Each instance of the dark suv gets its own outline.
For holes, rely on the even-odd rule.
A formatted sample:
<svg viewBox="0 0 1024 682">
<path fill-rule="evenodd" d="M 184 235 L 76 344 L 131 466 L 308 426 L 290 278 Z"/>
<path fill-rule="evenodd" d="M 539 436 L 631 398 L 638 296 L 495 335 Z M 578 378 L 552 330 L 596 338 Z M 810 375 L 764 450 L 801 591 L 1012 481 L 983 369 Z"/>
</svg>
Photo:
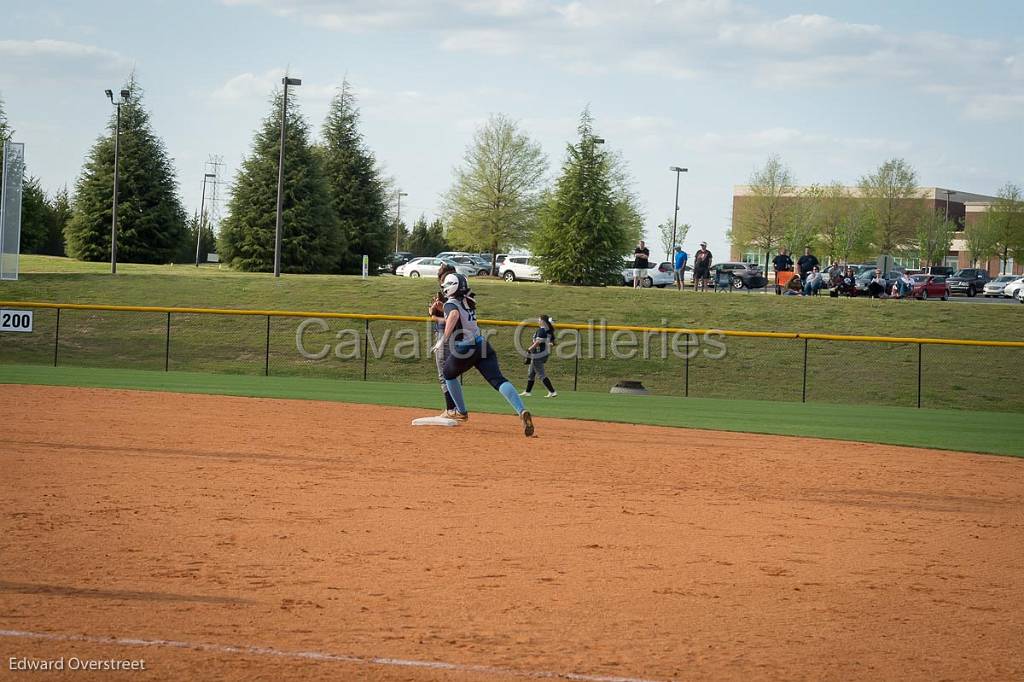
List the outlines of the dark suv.
<svg viewBox="0 0 1024 682">
<path fill-rule="evenodd" d="M 978 293 L 982 292 L 984 285 L 991 280 L 986 270 L 975 268 L 966 268 L 959 270 L 951 276 L 947 278 L 947 283 L 952 294 L 964 294 L 969 297 L 973 297 Z"/>
</svg>

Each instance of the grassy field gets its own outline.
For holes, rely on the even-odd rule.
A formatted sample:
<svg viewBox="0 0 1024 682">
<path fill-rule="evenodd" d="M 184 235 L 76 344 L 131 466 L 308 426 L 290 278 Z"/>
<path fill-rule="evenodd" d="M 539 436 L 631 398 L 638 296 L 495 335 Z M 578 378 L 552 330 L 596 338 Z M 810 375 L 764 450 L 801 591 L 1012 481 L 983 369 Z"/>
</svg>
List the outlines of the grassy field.
<svg viewBox="0 0 1024 682">
<path fill-rule="evenodd" d="M 576 288 L 543 284 L 474 280 L 483 318 L 527 320 L 544 311 L 563 323 L 605 319 L 610 324 L 869 335 L 1018 340 L 1024 319 L 1024 307 L 816 298 L 805 299 L 741 293 L 694 293 L 689 291 Z M 765 399 L 786 402 L 845 403 L 916 406 L 918 387 L 918 347 L 905 345 L 811 341 L 807 346 L 807 382 L 803 376 L 803 341 L 728 338 L 726 357 L 713 361 L 700 352 L 688 362 L 678 357 L 658 358 L 656 337 L 651 358 L 555 360 L 548 367 L 560 390 L 605 391 L 619 379 L 640 379 L 656 394 Z M 422 315 L 436 285 L 431 281 L 388 277 L 283 276 L 249 275 L 213 267 L 120 265 L 118 277 L 107 275 L 109 266 L 45 257 L 23 257 L 21 281 L 0 283 L 0 299 L 82 303 L 353 312 Z M 267 319 L 175 314 L 169 322 L 164 314 L 62 312 L 57 360 L 61 366 L 130 368 L 242 374 L 263 374 L 266 368 Z M 925 407 L 1024 410 L 1024 386 L 1007 378 L 1024 376 L 1024 351 L 999 349 L 925 346 L 921 353 L 921 397 Z M 372 380 L 429 383 L 434 380 L 422 326 L 420 358 L 400 360 L 393 357 L 341 359 L 332 354 L 320 362 L 304 359 L 296 350 L 297 319 L 275 318 L 270 322 L 269 374 L 350 380 L 367 376 Z M 55 312 L 39 310 L 33 335 L 0 334 L 0 363 L 54 364 Z M 306 335 L 307 348 L 335 347 L 345 338 L 364 334 L 363 322 L 330 321 L 328 331 Z M 507 375 L 522 384 L 524 369 L 515 356 L 511 330 L 501 328 L 493 339 Z M 374 345 L 410 324 L 377 322 L 370 325 Z"/>
<path fill-rule="evenodd" d="M 528 406 L 541 421 L 545 417 L 571 418 L 769 434 L 793 435 L 1019 456 L 1024 456 L 1024 423 L 1014 415 L 944 410 L 823 405 L 810 409 L 806 405 L 752 400 L 687 399 L 659 396 L 640 397 L 581 392 L 564 394 L 553 400 L 538 398 L 528 399 Z M 292 377 L 258 377 L 216 374 L 172 373 L 116 369 L 59 368 L 31 366 L 0 365 L 0 384 L 33 384 L 98 387 L 351 402 L 423 408 L 428 415 L 440 409 L 441 399 L 436 386 L 382 382 L 340 381 Z M 500 396 L 488 387 L 468 386 L 465 393 L 473 411 L 508 414 L 508 406 Z M 836 443 L 837 448 L 853 446 Z"/>
</svg>

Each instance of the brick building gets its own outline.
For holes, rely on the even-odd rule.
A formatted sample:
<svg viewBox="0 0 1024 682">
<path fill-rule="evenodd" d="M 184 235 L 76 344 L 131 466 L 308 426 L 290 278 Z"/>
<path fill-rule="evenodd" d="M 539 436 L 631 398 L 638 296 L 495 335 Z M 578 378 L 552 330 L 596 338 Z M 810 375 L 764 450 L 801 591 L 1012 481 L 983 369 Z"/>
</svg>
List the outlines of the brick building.
<svg viewBox="0 0 1024 682">
<path fill-rule="evenodd" d="M 947 212 L 950 219 L 956 222 L 958 229 L 943 265 L 954 268 L 973 267 L 964 236 L 965 227 L 978 221 L 995 201 L 996 197 L 937 187 L 923 187 L 918 189 L 921 198 L 910 201 L 921 202 L 937 211 Z M 765 254 L 734 242 L 731 246 L 731 260 L 765 263 Z M 732 213 L 733 217 L 743 214 L 745 202 L 752 201 L 752 193 L 748 185 L 734 186 Z M 915 252 L 893 253 L 898 263 L 909 269 L 920 268 L 920 261 Z M 1024 274 L 1024 263 L 1015 263 L 1011 256 L 1004 271 L 1015 274 Z M 994 258 L 985 265 L 992 276 L 1000 274 L 1003 265 L 999 258 Z M 848 194 L 855 201 L 862 196 L 858 187 L 846 187 Z M 802 201 L 801 194 L 806 188 L 798 188 L 788 196 L 793 201 Z"/>
</svg>

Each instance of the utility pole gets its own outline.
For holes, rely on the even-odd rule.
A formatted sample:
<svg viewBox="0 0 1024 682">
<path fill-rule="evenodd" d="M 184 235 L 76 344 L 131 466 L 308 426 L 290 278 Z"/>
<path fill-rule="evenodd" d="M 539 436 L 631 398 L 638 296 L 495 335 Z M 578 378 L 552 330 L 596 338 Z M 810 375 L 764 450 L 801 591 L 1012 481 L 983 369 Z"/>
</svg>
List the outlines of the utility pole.
<svg viewBox="0 0 1024 682">
<path fill-rule="evenodd" d="M 281 267 L 283 200 L 283 177 L 285 154 L 286 122 L 288 98 L 288 87 L 292 85 L 297 86 L 301 85 L 301 79 L 285 77 L 281 80 L 284 87 L 280 129 L 279 162 L 275 235 L 274 270 L 274 278 L 280 277 Z"/>
<path fill-rule="evenodd" d="M 120 100 L 115 101 L 112 90 L 108 89 L 104 92 L 115 107 L 116 111 L 115 136 L 114 135 L 115 146 L 114 173 L 112 207 L 111 242 L 111 274 L 117 274 L 117 249 L 119 174 L 119 147 L 121 106 L 129 101 L 131 92 L 123 88 L 120 92 Z"/>
</svg>

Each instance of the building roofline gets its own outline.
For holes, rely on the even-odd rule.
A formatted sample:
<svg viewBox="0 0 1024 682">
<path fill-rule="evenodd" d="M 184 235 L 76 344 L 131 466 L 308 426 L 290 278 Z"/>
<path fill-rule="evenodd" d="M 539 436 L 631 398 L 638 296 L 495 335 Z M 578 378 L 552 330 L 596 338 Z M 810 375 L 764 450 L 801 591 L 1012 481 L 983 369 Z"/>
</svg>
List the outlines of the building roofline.
<svg viewBox="0 0 1024 682">
<path fill-rule="evenodd" d="M 946 200 L 946 192 L 949 191 L 949 202 L 954 203 L 993 203 L 998 197 L 933 186 L 928 187 L 918 187 L 916 191 L 922 199 L 928 199 L 942 201 Z M 749 185 L 733 185 L 733 197 L 753 196 Z M 859 187 L 855 186 L 844 186 L 844 190 L 852 197 L 857 198 L 863 197 Z M 812 186 L 797 186 L 794 192 L 787 193 L 783 196 L 796 197 Z"/>
</svg>

